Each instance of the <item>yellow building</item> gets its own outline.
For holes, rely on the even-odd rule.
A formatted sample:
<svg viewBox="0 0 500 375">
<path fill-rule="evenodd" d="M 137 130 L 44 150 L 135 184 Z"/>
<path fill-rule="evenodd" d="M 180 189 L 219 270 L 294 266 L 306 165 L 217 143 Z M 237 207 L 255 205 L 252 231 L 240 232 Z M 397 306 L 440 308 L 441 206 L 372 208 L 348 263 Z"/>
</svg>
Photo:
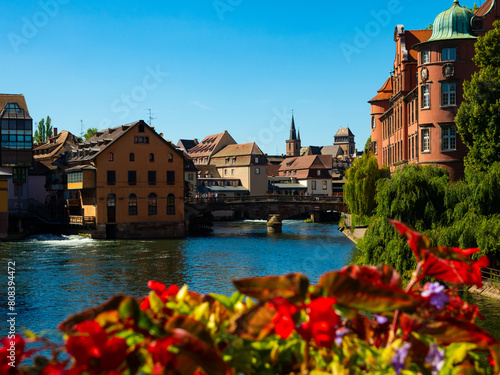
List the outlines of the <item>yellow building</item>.
<svg viewBox="0 0 500 375">
<path fill-rule="evenodd" d="M 184 218 L 184 168 L 185 160 L 181 151 L 165 140 L 142 120 L 137 122 L 100 131 L 73 150 L 68 160 L 67 179 L 68 190 L 72 193 L 72 199 L 68 200 L 70 223 L 92 228 L 91 234 L 95 238 L 143 238 L 180 237 L 185 235 Z"/>
</svg>

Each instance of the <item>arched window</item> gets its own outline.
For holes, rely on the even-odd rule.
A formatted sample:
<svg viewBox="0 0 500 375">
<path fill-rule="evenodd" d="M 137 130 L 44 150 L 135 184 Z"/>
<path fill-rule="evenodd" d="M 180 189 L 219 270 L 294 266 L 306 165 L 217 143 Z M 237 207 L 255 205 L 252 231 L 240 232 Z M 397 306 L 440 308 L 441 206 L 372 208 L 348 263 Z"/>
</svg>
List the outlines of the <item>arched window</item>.
<svg viewBox="0 0 500 375">
<path fill-rule="evenodd" d="M 175 195 L 173 194 L 168 194 L 167 197 L 167 215 L 175 215 Z"/>
<path fill-rule="evenodd" d="M 168 162 L 173 162 L 173 156 L 170 152 L 168 155 Z"/>
<path fill-rule="evenodd" d="M 150 162 L 154 162 L 154 155 L 155 154 L 151 153 L 149 155 L 149 160 Z"/>
<path fill-rule="evenodd" d="M 148 215 L 157 215 L 157 198 L 156 194 L 152 193 L 148 195 Z"/>
<path fill-rule="evenodd" d="M 114 155 L 111 151 L 108 155 L 108 161 L 114 161 Z"/>
<path fill-rule="evenodd" d="M 137 207 L 137 195 L 135 194 L 131 194 L 129 195 L 128 204 L 128 211 L 129 215 L 136 215 L 138 214 Z"/>
<path fill-rule="evenodd" d="M 129 156 L 129 161 L 134 162 L 135 160 L 135 155 L 134 153 L 130 153 Z"/>
</svg>

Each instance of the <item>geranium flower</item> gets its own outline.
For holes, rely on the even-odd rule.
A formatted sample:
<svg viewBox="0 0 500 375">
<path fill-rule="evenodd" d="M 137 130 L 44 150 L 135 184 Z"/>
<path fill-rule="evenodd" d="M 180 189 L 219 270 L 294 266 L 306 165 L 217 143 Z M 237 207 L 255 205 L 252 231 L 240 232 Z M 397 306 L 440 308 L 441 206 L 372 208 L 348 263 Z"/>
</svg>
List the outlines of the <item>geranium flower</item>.
<svg viewBox="0 0 500 375">
<path fill-rule="evenodd" d="M 280 296 L 271 299 L 268 303 L 278 311 L 273 318 L 275 333 L 283 339 L 287 339 L 291 335 L 295 328 L 295 324 L 293 319 L 293 315 L 297 312 L 297 307 L 291 303 L 288 299 Z"/>
<path fill-rule="evenodd" d="M 424 289 L 421 294 L 422 297 L 430 297 L 429 303 L 434 306 L 438 309 L 442 309 L 449 301 L 449 297 L 444 291 L 445 287 L 437 282 L 432 283 L 427 283 L 424 285 Z"/>
<path fill-rule="evenodd" d="M 444 353 L 444 349 L 439 349 L 438 344 L 436 343 L 430 343 L 429 351 L 425 359 L 426 363 L 427 363 L 432 366 L 432 370 L 433 374 L 435 374 L 439 373 L 439 372 L 443 366 L 445 361 Z"/>
<path fill-rule="evenodd" d="M 179 289 L 178 285 L 171 284 L 167 290 L 166 285 L 154 280 L 150 280 L 148 283 L 148 287 L 156 293 L 164 303 L 167 301 L 168 297 L 177 295 Z M 146 296 L 142 302 L 140 306 L 143 311 L 144 311 L 150 308 L 149 296 Z"/>
<path fill-rule="evenodd" d="M 17 368 L 19 364 L 25 357 L 23 355 L 25 347 L 25 342 L 23 338 L 19 335 L 15 335 L 14 339 L 10 339 L 6 337 L 0 339 L 0 343 L 4 346 L 0 348 L 0 373 L 5 374 L 17 374 Z M 9 363 L 15 362 L 15 366 L 13 368 Z M 15 347 L 12 354 L 10 349 L 11 347 Z M 8 357 L 13 357 L 14 361 L 13 359 Z"/>
<path fill-rule="evenodd" d="M 87 368 L 91 368 L 98 369 L 102 371 L 109 371 L 114 370 L 120 366 L 126 359 L 127 345 L 125 339 L 114 337 L 109 339 L 104 329 L 96 321 L 86 321 L 75 325 L 76 334 L 70 336 L 66 343 L 66 349 L 75 359 L 77 365 Z"/>
<path fill-rule="evenodd" d="M 404 363 L 411 345 L 410 343 L 405 343 L 399 348 L 395 354 L 392 359 L 391 364 L 394 368 L 397 374 L 399 375 L 400 371 L 405 368 L 405 364 Z"/>
<path fill-rule="evenodd" d="M 304 340 L 309 340 L 312 338 L 318 346 L 331 348 L 333 345 L 335 337 L 335 331 L 340 322 L 340 318 L 332 307 L 336 304 L 336 299 L 331 297 L 319 297 L 309 303 L 306 308 L 309 316 L 309 322 L 303 323 L 297 330 Z"/>
</svg>

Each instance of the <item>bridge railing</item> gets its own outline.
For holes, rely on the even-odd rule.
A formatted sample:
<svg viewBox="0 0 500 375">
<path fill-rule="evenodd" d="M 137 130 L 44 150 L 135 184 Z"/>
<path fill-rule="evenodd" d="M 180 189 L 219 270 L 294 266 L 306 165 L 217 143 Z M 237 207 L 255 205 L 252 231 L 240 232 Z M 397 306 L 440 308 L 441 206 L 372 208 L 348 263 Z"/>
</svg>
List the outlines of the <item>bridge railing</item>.
<svg viewBox="0 0 500 375">
<path fill-rule="evenodd" d="M 342 203 L 343 201 L 342 196 L 308 196 L 296 195 L 298 196 L 290 195 L 267 195 L 263 196 L 252 196 L 230 197 L 195 198 L 186 199 L 186 203 L 196 204 L 203 203 L 225 203 L 262 202 L 275 203 L 273 202 L 292 203 L 296 202 L 313 203 Z"/>
</svg>

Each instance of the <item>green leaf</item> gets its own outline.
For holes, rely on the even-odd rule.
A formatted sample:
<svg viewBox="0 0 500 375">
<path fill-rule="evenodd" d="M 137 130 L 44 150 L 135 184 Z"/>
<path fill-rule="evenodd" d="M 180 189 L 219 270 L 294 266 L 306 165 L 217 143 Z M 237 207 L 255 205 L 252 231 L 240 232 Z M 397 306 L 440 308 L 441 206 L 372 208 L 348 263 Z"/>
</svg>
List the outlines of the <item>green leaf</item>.
<svg viewBox="0 0 500 375">
<path fill-rule="evenodd" d="M 234 286 L 242 293 L 261 301 L 270 299 L 279 296 L 290 299 L 296 298 L 302 300 L 304 299 L 309 285 L 309 281 L 305 275 L 298 273 L 281 276 L 257 277 L 235 280 L 233 282 Z"/>
<path fill-rule="evenodd" d="M 165 304 L 161 299 L 156 293 L 155 291 L 151 291 L 149 294 L 149 301 L 151 309 L 153 312 L 158 313 L 162 311 L 162 310 L 165 306 Z"/>
<path fill-rule="evenodd" d="M 137 326 L 148 331 L 153 335 L 162 336 L 164 333 L 161 328 L 155 325 L 150 319 L 141 309 L 138 303 L 135 299 L 131 297 L 126 297 L 120 304 L 118 309 L 120 316 L 124 319 L 132 319 Z"/>
<path fill-rule="evenodd" d="M 418 300 L 400 289 L 387 285 L 375 285 L 369 282 L 355 279 L 340 272 L 337 271 L 324 274 L 320 279 L 319 285 L 323 287 L 328 295 L 337 299 L 337 303 L 346 307 L 352 308 L 369 312 L 376 313 L 391 311 L 398 309 L 413 310 L 418 304 Z"/>
<path fill-rule="evenodd" d="M 231 299 L 228 297 L 224 295 L 211 293 L 209 295 L 213 298 L 218 301 L 225 307 L 229 310 L 234 312 L 234 305 Z"/>
</svg>

